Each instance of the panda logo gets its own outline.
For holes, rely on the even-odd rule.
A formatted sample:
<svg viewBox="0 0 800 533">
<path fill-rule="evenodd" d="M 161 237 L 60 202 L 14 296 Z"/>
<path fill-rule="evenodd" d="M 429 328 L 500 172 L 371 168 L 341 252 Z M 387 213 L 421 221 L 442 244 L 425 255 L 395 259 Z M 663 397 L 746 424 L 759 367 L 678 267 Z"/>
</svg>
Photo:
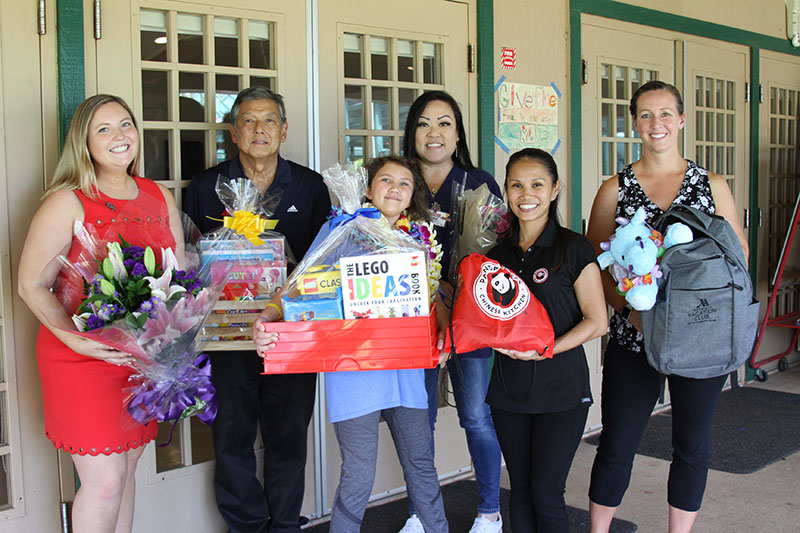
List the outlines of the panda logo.
<svg viewBox="0 0 800 533">
<path fill-rule="evenodd" d="M 493 261 L 486 261 L 480 265 L 480 271 L 473 285 L 473 295 L 478 307 L 483 313 L 492 318 L 504 321 L 512 319 L 522 313 L 526 308 L 531 299 L 531 294 L 526 284 L 512 271 Z"/>
<path fill-rule="evenodd" d="M 502 307 L 508 306 L 514 299 L 517 293 L 517 285 L 507 272 L 499 271 L 488 276 L 491 289 L 491 300 Z"/>
</svg>

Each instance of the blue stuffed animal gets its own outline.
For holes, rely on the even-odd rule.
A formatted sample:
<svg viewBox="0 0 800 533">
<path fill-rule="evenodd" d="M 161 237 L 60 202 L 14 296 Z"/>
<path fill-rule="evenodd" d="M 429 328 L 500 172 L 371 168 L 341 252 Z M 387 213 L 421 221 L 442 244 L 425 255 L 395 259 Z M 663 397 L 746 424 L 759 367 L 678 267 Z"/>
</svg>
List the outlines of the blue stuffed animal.
<svg viewBox="0 0 800 533">
<path fill-rule="evenodd" d="M 667 229 L 666 236 L 662 237 L 661 233 L 646 224 L 646 212 L 641 206 L 630 221 L 621 217 L 616 220 L 619 225 L 609 242 L 604 242 L 600 245 L 604 252 L 597 257 L 601 270 L 611 266 L 611 274 L 618 283 L 617 290 L 626 300 L 633 309 L 640 311 L 650 309 L 655 303 L 658 292 L 656 279 L 662 276 L 657 262 L 666 248 L 674 245 L 691 241 L 694 238 L 690 228 L 682 223 L 671 224 Z"/>
</svg>

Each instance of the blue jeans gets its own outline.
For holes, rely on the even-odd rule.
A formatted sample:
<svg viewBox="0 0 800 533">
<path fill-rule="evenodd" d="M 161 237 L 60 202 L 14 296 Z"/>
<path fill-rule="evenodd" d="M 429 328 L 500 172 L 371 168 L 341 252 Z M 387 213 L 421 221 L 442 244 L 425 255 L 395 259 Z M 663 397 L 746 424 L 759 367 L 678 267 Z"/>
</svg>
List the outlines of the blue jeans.
<svg viewBox="0 0 800 533">
<path fill-rule="evenodd" d="M 501 453 L 489 406 L 485 402 L 489 381 L 489 357 L 466 357 L 458 355 L 458 360 L 450 362 L 448 366 L 460 425 L 465 430 L 467 443 L 479 489 L 479 500 L 478 513 L 487 514 L 500 512 L 499 500 L 501 467 Z M 425 370 L 426 389 L 428 393 L 428 410 L 430 426 L 433 434 L 438 411 L 438 385 L 439 367 Z M 431 439 L 432 453 L 435 445 Z M 409 512 L 414 513 L 413 504 Z M 478 355 L 481 351 L 472 353 Z"/>
</svg>

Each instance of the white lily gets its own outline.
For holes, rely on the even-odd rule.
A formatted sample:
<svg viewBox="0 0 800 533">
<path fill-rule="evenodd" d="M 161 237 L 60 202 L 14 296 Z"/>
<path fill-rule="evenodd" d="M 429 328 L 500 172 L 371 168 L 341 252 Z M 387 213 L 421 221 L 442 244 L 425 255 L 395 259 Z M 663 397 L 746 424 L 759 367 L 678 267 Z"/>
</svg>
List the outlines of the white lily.
<svg viewBox="0 0 800 533">
<path fill-rule="evenodd" d="M 75 314 L 71 317 L 73 322 L 78 330 L 78 331 L 82 332 L 87 330 L 88 324 L 88 318 L 92 313 L 84 313 L 80 315 Z"/>
<path fill-rule="evenodd" d="M 128 278 L 128 274 L 123 262 L 123 255 L 121 247 L 118 242 L 113 242 L 107 244 L 108 250 L 108 258 L 113 269 L 113 274 L 114 278 L 124 283 Z"/>
<path fill-rule="evenodd" d="M 169 300 L 173 295 L 187 291 L 184 287 L 177 285 L 171 285 L 172 269 L 165 269 L 163 273 L 158 279 L 151 276 L 145 276 L 144 279 L 147 280 L 151 290 L 151 296 L 156 297 L 165 302 Z"/>
<path fill-rule="evenodd" d="M 169 270 L 179 270 L 178 262 L 176 256 L 171 248 L 161 248 L 162 258 L 162 268 L 164 271 Z"/>
</svg>

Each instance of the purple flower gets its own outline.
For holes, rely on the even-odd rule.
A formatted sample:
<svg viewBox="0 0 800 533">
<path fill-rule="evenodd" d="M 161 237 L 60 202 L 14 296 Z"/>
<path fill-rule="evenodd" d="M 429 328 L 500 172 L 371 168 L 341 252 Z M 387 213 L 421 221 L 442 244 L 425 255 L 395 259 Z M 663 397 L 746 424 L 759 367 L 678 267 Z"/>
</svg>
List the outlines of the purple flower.
<svg viewBox="0 0 800 533">
<path fill-rule="evenodd" d="M 116 304 L 108 303 L 102 303 L 97 313 L 98 317 L 105 322 L 109 322 L 113 320 L 118 312 L 119 308 Z"/>
<path fill-rule="evenodd" d="M 134 259 L 141 259 L 144 254 L 144 248 L 137 246 L 130 246 L 122 249 L 123 254 L 127 257 Z"/>
<path fill-rule="evenodd" d="M 103 327 L 105 322 L 93 314 L 88 316 L 87 323 L 87 330 L 91 330 Z"/>
<path fill-rule="evenodd" d="M 149 313 L 153 311 L 158 300 L 158 299 L 153 297 L 141 303 L 138 311 L 145 313 Z"/>
<path fill-rule="evenodd" d="M 143 263 L 139 262 L 136 262 L 130 272 L 131 276 L 136 277 L 142 277 L 148 274 Z"/>
</svg>

